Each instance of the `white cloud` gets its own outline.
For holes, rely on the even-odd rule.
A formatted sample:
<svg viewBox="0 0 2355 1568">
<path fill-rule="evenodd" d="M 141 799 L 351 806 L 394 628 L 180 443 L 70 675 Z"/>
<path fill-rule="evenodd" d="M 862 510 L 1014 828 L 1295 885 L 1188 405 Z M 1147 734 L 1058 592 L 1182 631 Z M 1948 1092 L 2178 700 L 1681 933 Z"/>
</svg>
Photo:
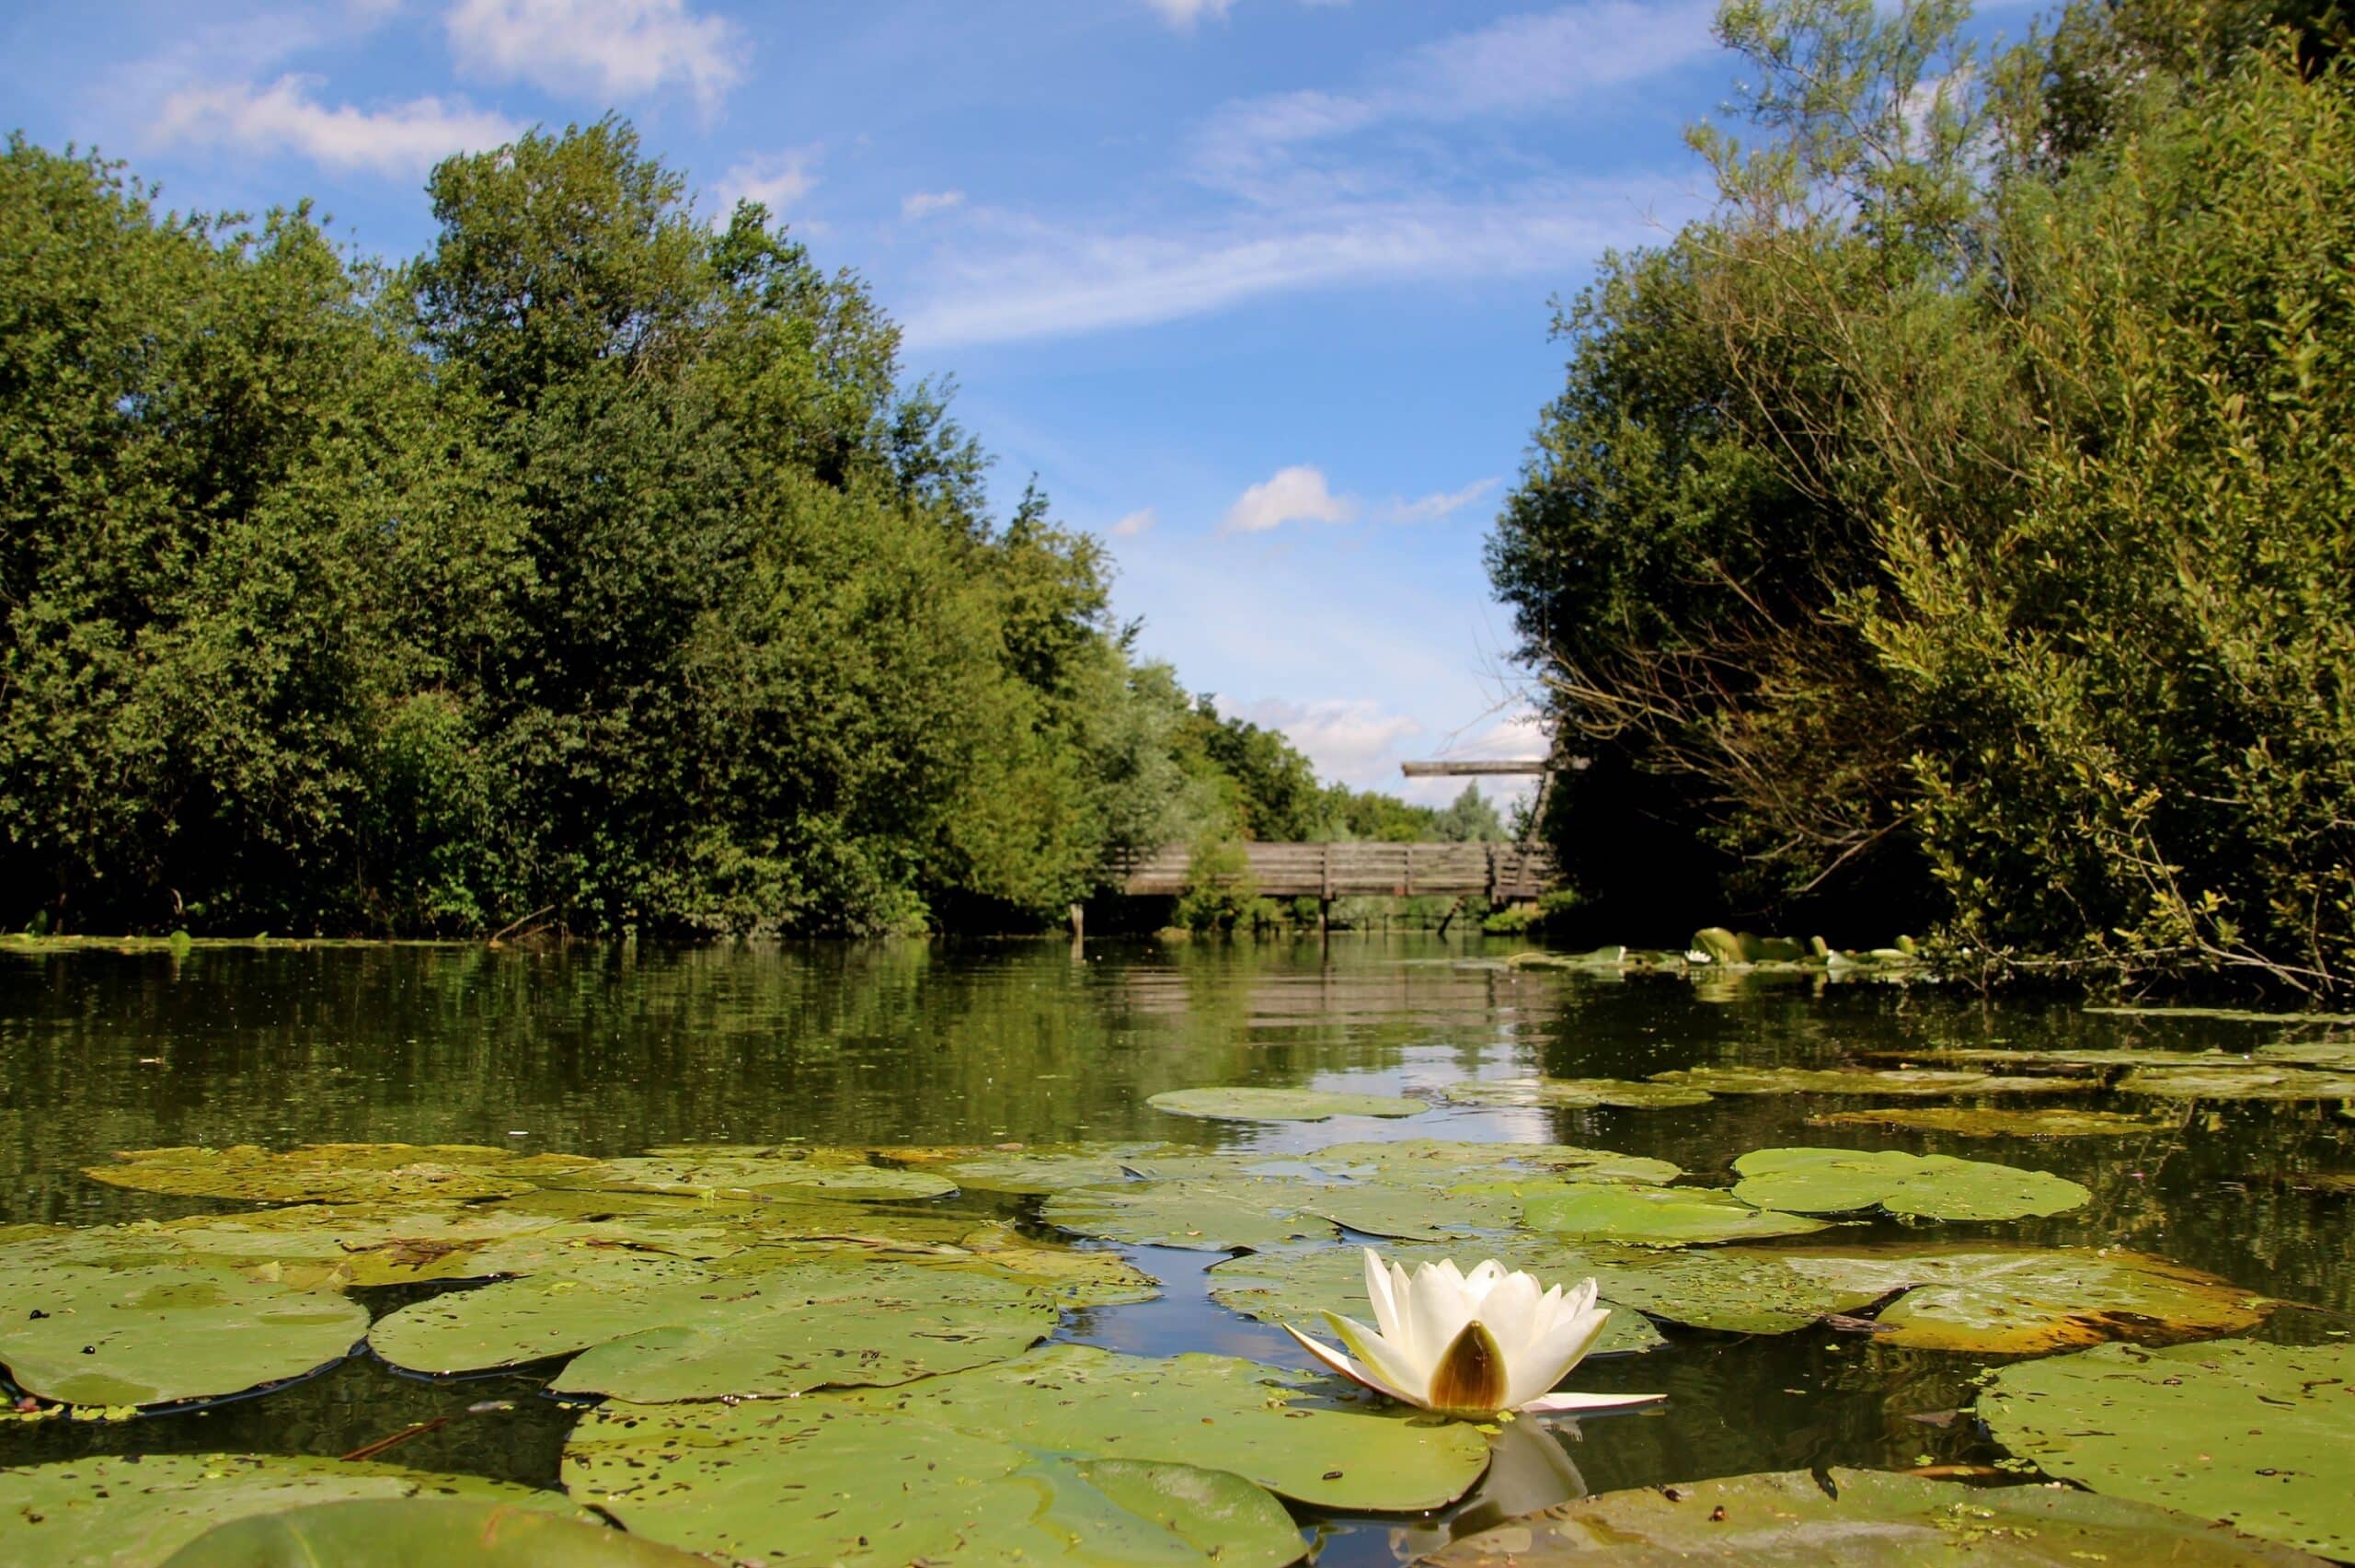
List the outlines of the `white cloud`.
<svg viewBox="0 0 2355 1568">
<path fill-rule="evenodd" d="M 286 74 L 263 89 L 247 83 L 184 87 L 169 95 L 150 128 L 151 135 L 169 143 L 226 144 L 258 153 L 294 152 L 334 169 L 363 168 L 389 176 L 413 175 L 450 154 L 493 145 L 513 139 L 523 128 L 504 116 L 429 96 L 369 110 L 316 101 L 319 78 Z"/>
<path fill-rule="evenodd" d="M 914 192 L 902 199 L 901 211 L 903 220 L 917 221 L 956 208 L 965 201 L 965 194 L 960 189 L 936 192 Z"/>
<path fill-rule="evenodd" d="M 444 25 L 461 69 L 497 79 L 522 78 L 552 92 L 576 94 L 607 101 L 643 97 L 672 85 L 684 86 L 707 114 L 744 75 L 741 29 L 724 18 L 695 14 L 684 0 L 454 0 Z"/>
<path fill-rule="evenodd" d="M 1221 533 L 1250 533 L 1266 532 L 1292 521 L 1344 522 L 1355 516 L 1354 503 L 1330 494 L 1324 473 L 1311 465 L 1293 465 L 1283 468 L 1269 478 L 1248 487 L 1231 508 L 1222 526 Z"/>
<path fill-rule="evenodd" d="M 1154 508 L 1145 508 L 1126 514 L 1110 525 L 1107 532 L 1109 537 L 1124 539 L 1139 537 L 1157 523 L 1157 515 Z"/>
<path fill-rule="evenodd" d="M 1413 500 L 1394 502 L 1384 514 L 1389 521 L 1407 522 L 1434 521 L 1447 517 L 1476 502 L 1496 486 L 1499 482 L 1494 476 L 1476 480 L 1456 491 L 1434 493 Z"/>
<path fill-rule="evenodd" d="M 768 209 L 773 216 L 783 214 L 818 183 L 810 166 L 815 157 L 812 149 L 801 148 L 749 155 L 731 166 L 716 184 L 715 191 L 720 204 L 716 217 L 722 221 L 740 200 L 756 201 Z"/>
<path fill-rule="evenodd" d="M 1386 709 L 1373 699 L 1326 699 L 1304 703 L 1281 699 L 1265 699 L 1235 708 L 1221 701 L 1220 707 L 1261 727 L 1278 729 L 1312 760 L 1321 776 L 1343 781 L 1356 787 L 1396 787 L 1398 743 L 1422 732 L 1422 726 L 1410 716 Z"/>
<path fill-rule="evenodd" d="M 1235 0 L 1146 0 L 1147 4 L 1169 25 L 1179 29 L 1189 29 L 1205 17 L 1223 20 Z"/>
</svg>

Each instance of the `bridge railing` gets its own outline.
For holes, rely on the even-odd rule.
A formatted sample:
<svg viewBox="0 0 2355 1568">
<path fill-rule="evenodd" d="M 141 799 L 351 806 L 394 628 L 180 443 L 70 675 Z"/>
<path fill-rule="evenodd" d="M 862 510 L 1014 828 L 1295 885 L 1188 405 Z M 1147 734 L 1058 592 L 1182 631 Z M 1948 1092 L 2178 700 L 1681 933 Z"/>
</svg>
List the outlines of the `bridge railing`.
<svg viewBox="0 0 2355 1568">
<path fill-rule="evenodd" d="M 1269 898 L 1482 896 L 1496 903 L 1534 898 L 1559 884 L 1559 872 L 1548 851 L 1511 844 L 1441 842 L 1385 842 L 1310 843 L 1250 841 L 1241 844 L 1256 891 Z M 1118 866 L 1122 891 L 1134 896 L 1175 896 L 1192 886 L 1192 846 L 1171 843 Z"/>
</svg>

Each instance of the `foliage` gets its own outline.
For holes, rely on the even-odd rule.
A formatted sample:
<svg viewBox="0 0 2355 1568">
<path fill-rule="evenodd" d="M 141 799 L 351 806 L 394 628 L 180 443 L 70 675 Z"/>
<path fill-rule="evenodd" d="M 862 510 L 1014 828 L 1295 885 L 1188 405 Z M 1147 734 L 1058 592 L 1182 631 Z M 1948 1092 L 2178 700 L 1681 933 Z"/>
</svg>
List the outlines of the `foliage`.
<svg viewBox="0 0 2355 1568">
<path fill-rule="evenodd" d="M 2312 987 L 2338 986 L 2355 955 L 2355 730 L 2340 700 L 2351 660 L 2349 328 L 2355 295 L 2344 261 L 2355 205 L 2355 111 L 2329 6 L 2172 0 L 2073 6 L 2053 32 L 1992 59 L 1973 55 L 1955 0 L 1877 7 L 1862 0 L 1740 0 L 1720 11 L 1720 36 L 1752 63 L 1757 145 L 1708 127 L 1694 135 L 1719 175 L 1720 207 L 1660 247 L 1617 258 L 1557 324 L 1574 349 L 1490 548 L 1491 567 L 1566 728 L 1597 755 L 1556 818 L 1567 864 L 1600 910 L 1643 905 L 1648 888 L 1715 876 L 1728 907 L 1814 906 L 1827 926 L 1913 927 L 1924 908 L 1944 910 L 1946 947 L 1982 962 L 2255 969 Z M 1561 825 L 1612 804 L 1637 807 L 1630 833 L 1580 844 Z"/>
</svg>

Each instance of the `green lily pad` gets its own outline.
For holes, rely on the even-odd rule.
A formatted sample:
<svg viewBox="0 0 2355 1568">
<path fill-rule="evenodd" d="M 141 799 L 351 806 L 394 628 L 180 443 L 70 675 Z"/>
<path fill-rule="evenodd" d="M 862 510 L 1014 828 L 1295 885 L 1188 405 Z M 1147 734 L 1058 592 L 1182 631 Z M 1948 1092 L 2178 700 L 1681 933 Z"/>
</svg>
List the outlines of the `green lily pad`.
<svg viewBox="0 0 2355 1568">
<path fill-rule="evenodd" d="M 1915 1348 L 1988 1354 L 2039 1354 L 2119 1340 L 2162 1344 L 2243 1333 L 2261 1322 L 2271 1303 L 2216 1276 L 2152 1255 L 2120 1249 L 1957 1246 L 1932 1248 L 1874 1248 L 1835 1252 L 1782 1252 L 1784 1265 L 1805 1276 L 1876 1299 L 1900 1289 L 1907 1292 L 1878 1314 L 1883 1342 Z"/>
<path fill-rule="evenodd" d="M 428 1199 L 466 1201 L 524 1193 L 548 1178 L 575 1177 L 598 1162 L 569 1156 L 518 1156 L 506 1150 L 475 1145 L 312 1144 L 276 1153 L 248 1145 L 218 1150 L 187 1147 L 118 1152 L 113 1163 L 86 1167 L 84 1173 L 107 1185 L 162 1194 L 293 1204 Z"/>
<path fill-rule="evenodd" d="M 1625 1186 L 1597 1185 L 1531 1198 L 1523 1207 L 1524 1221 L 1533 1228 L 1587 1240 L 1614 1241 L 1635 1245 L 1668 1247 L 1809 1233 L 1825 1229 L 1825 1221 L 1754 1207 L 1714 1189 Z"/>
<path fill-rule="evenodd" d="M 1212 1299 L 1230 1310 L 1262 1322 L 1296 1324 L 1314 1331 L 1327 1310 L 1373 1323 L 1373 1305 L 1365 1292 L 1362 1253 L 1356 1248 L 1316 1247 L 1252 1253 L 1215 1265 L 1208 1274 Z M 1510 1267 L 1533 1272 L 1544 1283 L 1574 1286 L 1592 1274 L 1557 1266 L 1568 1254 L 1559 1247 L 1522 1240 L 1468 1254 L 1433 1247 L 1384 1248 L 1381 1255 L 1413 1271 L 1419 1265 L 1454 1256 L 1463 1266 L 1492 1254 Z M 1616 1309 L 1590 1356 L 1648 1352 L 1666 1343 L 1641 1311 Z M 1603 1306 L 1618 1306 L 1605 1298 Z"/>
<path fill-rule="evenodd" d="M 1427 1102 L 1404 1097 L 1254 1086 L 1221 1086 L 1166 1092 L 1150 1096 L 1148 1104 L 1167 1113 L 1200 1118 L 1249 1121 L 1321 1121 L 1339 1115 L 1396 1118 L 1419 1115 L 1431 1108 Z"/>
<path fill-rule="evenodd" d="M 1299 1374 L 1232 1357 L 1194 1353 L 1159 1359 L 1126 1356 L 1088 1346 L 1058 1344 L 1002 1364 L 890 1389 L 830 1394 L 825 1402 L 901 1414 L 964 1432 L 1073 1455 L 1197 1465 L 1240 1474 L 1279 1494 L 1315 1506 L 1347 1510 L 1413 1511 L 1442 1506 L 1470 1488 L 1487 1464 L 1488 1445 L 1476 1427 L 1356 1403 L 1338 1407 L 1303 1399 Z"/>
<path fill-rule="evenodd" d="M 1810 1213 L 1844 1213 L 1878 1207 L 1901 1217 L 1944 1219 L 2005 1219 L 2062 1212 L 2090 1201 L 2090 1191 L 2079 1184 L 2043 1172 L 1947 1156 L 1918 1156 L 1893 1150 L 1865 1151 L 1809 1147 L 1759 1150 L 1736 1159 L 1733 1169 L 1744 1178 L 1732 1189 L 1734 1196 L 1759 1207 Z"/>
<path fill-rule="evenodd" d="M 1715 1067 L 1672 1070 L 1651 1075 L 1651 1082 L 1718 1094 L 1864 1094 L 1932 1097 L 2015 1091 L 2024 1087 L 2048 1091 L 2067 1081 L 2003 1080 L 1981 1071 L 1919 1069 L 1812 1069 L 1751 1067 Z"/>
<path fill-rule="evenodd" d="M 500 1204 L 380 1203 L 312 1204 L 180 1219 L 159 1226 L 160 1234 L 190 1254 L 286 1283 L 373 1287 L 473 1277 L 493 1271 L 475 1261 L 485 1247 L 545 1230 L 557 1222 Z"/>
<path fill-rule="evenodd" d="M 1451 1104 L 1511 1107 L 1568 1108 L 1612 1107 L 1624 1108 L 1675 1108 L 1706 1104 L 1714 1097 L 1707 1090 L 1687 1086 L 1603 1078 L 1564 1079 L 1533 1077 L 1459 1082 L 1442 1091 Z"/>
<path fill-rule="evenodd" d="M 1158 1281 L 1110 1249 L 1074 1247 L 1036 1241 L 1005 1225 L 993 1225 L 966 1232 L 954 1253 L 941 1253 L 925 1261 L 925 1266 L 982 1273 L 1009 1278 L 1047 1293 L 1059 1306 L 1073 1308 L 1132 1303 L 1153 1299 L 1161 1293 Z"/>
<path fill-rule="evenodd" d="M 1012 1356 L 1053 1331 L 1057 1314 L 1043 1292 L 1012 1280 L 892 1263 L 854 1266 L 807 1264 L 724 1279 L 679 1264 L 632 1283 L 533 1276 L 415 1302 L 380 1321 L 369 1335 L 373 1347 L 393 1365 L 434 1374 L 478 1371 L 570 1354 L 574 1358 L 549 1384 L 557 1392 L 602 1393 L 637 1402 L 790 1395 L 826 1386 L 889 1384 Z"/>
<path fill-rule="evenodd" d="M 2223 1341 L 2149 1350 L 2115 1345 L 2005 1368 L 1978 1398 L 1977 1411 L 1997 1441 L 2053 1474 L 2101 1492 L 2225 1521 L 2240 1530 L 2326 1556 L 2355 1558 L 2355 1492 L 2348 1484 L 2347 1455 L 2355 1451 L 2355 1346 L 2299 1346 Z"/>
<path fill-rule="evenodd" d="M 1065 1459 L 984 1433 L 814 1399 L 783 1406 L 748 1403 L 731 1408 L 603 1406 L 575 1427 L 565 1450 L 563 1478 L 571 1494 L 608 1511 L 637 1534 L 731 1561 L 892 1565 L 915 1562 L 1158 1565 L 1214 1562 L 1277 1568 L 1304 1555 L 1305 1542 L 1280 1503 L 1248 1480 L 1215 1470 L 1128 1460 Z"/>
<path fill-rule="evenodd" d="M 2086 1006 L 2081 1010 L 2086 1013 L 2258 1024 L 2283 1024 L 2319 1026 L 2342 1026 L 2355 1024 L 2355 1014 L 2315 1013 L 2271 1012 L 2217 1007 L 2145 1005 Z"/>
<path fill-rule="evenodd" d="M 1343 1143 L 1322 1148 L 1303 1158 L 1311 1168 L 1354 1182 L 1374 1182 L 1448 1190 L 1474 1180 L 1506 1180 L 1540 1174 L 1561 1179 L 1667 1184 L 1683 1174 L 1681 1168 L 1666 1161 L 1576 1146 L 1415 1139 Z"/>
<path fill-rule="evenodd" d="M 2256 1054 L 2260 1060 L 2274 1063 L 2286 1063 L 2327 1069 L 2338 1071 L 2355 1072 L 2355 1040 L 2332 1038 L 2303 1043 L 2280 1043 L 2260 1047 Z"/>
<path fill-rule="evenodd" d="M 1051 1196 L 1040 1210 L 1047 1222 L 1074 1232 L 1127 1243 L 1208 1251 L 1264 1248 L 1304 1240 L 1332 1240 L 1338 1235 L 1333 1223 L 1313 1212 L 1325 1192 L 1314 1185 L 1280 1178 L 1233 1177 L 1222 1180 L 1182 1180 L 1075 1189 Z"/>
<path fill-rule="evenodd" d="M 0 1322 L 0 1361 L 26 1391 L 66 1403 L 105 1406 L 147 1405 L 219 1397 L 308 1374 L 348 1355 L 368 1329 L 367 1310 L 338 1295 L 251 1281 L 233 1270 L 192 1265 L 98 1268 L 63 1265 L 12 1271 L 6 1281 L 7 1313 Z"/>
<path fill-rule="evenodd" d="M 575 1517 L 580 1505 L 559 1494 L 471 1477 L 307 1457 L 230 1454 L 151 1454 L 137 1458 L 100 1457 L 0 1470 L 0 1521 L 5 1521 L 7 1560 L 22 1568 L 155 1568 L 179 1549 L 224 1522 L 322 1503 L 363 1498 L 454 1498 L 502 1503 Z"/>
<path fill-rule="evenodd" d="M 2129 1073 L 2115 1085 L 2120 1092 L 2175 1099 L 2260 1100 L 2323 1100 L 2355 1096 L 2355 1072 L 2338 1072 L 2286 1066 L 2266 1067 L 2253 1066 L 2239 1068 L 2141 1069 Z"/>
<path fill-rule="evenodd" d="M 546 1568 L 555 1562 L 582 1568 L 709 1568 L 706 1560 L 613 1528 L 502 1500 L 420 1497 L 357 1499 L 312 1505 L 283 1513 L 245 1517 L 218 1527 L 172 1554 L 164 1568 L 295 1568 L 299 1565 L 334 1564 L 340 1568 L 404 1568 L 428 1562 L 454 1562 L 470 1568 Z"/>
<path fill-rule="evenodd" d="M 1167 1144 L 1130 1142 L 1114 1144 L 1048 1146 L 1012 1150 L 889 1150 L 892 1158 L 915 1162 L 919 1169 L 935 1172 L 963 1187 L 1022 1195 L 1040 1195 L 1125 1180 L 1142 1162 L 1181 1152 Z"/>
<path fill-rule="evenodd" d="M 1608 1493 L 1522 1516 L 1461 1539 L 1422 1560 L 1430 1568 L 1547 1568 L 1555 1564 L 1703 1561 L 1802 1564 L 1842 1562 L 1925 1564 L 1964 1560 L 1995 1568 L 2074 1568 L 2086 1563 L 2168 1563 L 2188 1568 L 2305 1564 L 2314 1560 L 2200 1519 L 2143 1505 L 2051 1487 L 1977 1487 L 1899 1474 L 1834 1468 L 1824 1482 L 1807 1471 L 1746 1475 Z"/>
<path fill-rule="evenodd" d="M 2005 1068 L 2027 1073 L 2075 1070 L 2099 1072 L 2144 1066 L 2165 1067 L 2230 1065 L 2249 1065 L 2253 1058 L 2217 1051 L 2136 1047 L 2087 1048 L 2084 1047 L 2047 1048 L 1985 1047 L 1866 1052 L 1867 1059 L 1910 1062 Z"/>
<path fill-rule="evenodd" d="M 603 1190 L 739 1199 L 817 1198 L 862 1202 L 930 1198 L 956 1193 L 956 1182 L 928 1170 L 873 1163 L 865 1150 L 797 1146 L 713 1145 L 661 1147 L 642 1156 L 609 1160 L 559 1185 Z"/>
<path fill-rule="evenodd" d="M 1904 1106 L 1841 1111 L 1809 1116 L 1809 1123 L 1815 1126 L 1867 1125 L 1897 1127 L 1970 1138 L 2008 1137 L 2028 1139 L 2126 1136 L 2171 1132 L 2177 1126 L 2173 1120 L 2141 1117 L 2120 1113 L 2070 1108 L 2028 1110 L 1982 1106 Z"/>
<path fill-rule="evenodd" d="M 1855 1312 L 1886 1296 L 1888 1288 L 1878 1284 L 1812 1276 L 1790 1266 L 1782 1250 L 1733 1247 L 1668 1250 L 1599 1246 L 1576 1262 L 1556 1266 L 1555 1276 L 1569 1271 L 1593 1275 L 1603 1296 L 1665 1321 L 1696 1328 L 1745 1334 L 1789 1333 L 1810 1326 L 1829 1314 Z"/>
</svg>

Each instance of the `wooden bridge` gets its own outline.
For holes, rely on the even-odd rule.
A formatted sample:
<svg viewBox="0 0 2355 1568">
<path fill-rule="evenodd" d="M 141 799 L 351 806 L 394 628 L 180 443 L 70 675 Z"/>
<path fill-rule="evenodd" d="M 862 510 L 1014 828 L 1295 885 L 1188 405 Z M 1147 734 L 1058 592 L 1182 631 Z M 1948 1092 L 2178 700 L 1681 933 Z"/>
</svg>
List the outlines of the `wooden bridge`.
<svg viewBox="0 0 2355 1568">
<path fill-rule="evenodd" d="M 1312 897 L 1326 900 L 1347 897 L 1481 896 L 1493 904 L 1534 898 L 1558 885 L 1558 871 L 1548 850 L 1515 844 L 1470 842 L 1382 842 L 1304 843 L 1251 841 L 1238 845 L 1247 858 L 1250 880 L 1259 895 L 1271 898 Z M 1122 891 L 1133 896 L 1178 896 L 1192 886 L 1192 848 L 1174 843 L 1128 864 Z"/>
</svg>

